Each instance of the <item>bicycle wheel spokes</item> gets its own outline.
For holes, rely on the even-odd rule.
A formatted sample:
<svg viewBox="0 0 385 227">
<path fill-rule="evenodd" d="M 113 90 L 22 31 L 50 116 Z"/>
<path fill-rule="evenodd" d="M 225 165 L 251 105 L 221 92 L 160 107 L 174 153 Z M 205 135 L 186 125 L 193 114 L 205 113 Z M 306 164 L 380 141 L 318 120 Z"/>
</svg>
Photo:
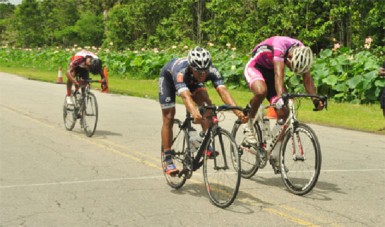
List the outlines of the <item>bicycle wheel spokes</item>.
<svg viewBox="0 0 385 227">
<path fill-rule="evenodd" d="M 313 131 L 306 125 L 300 123 L 293 135 L 289 130 L 283 142 L 280 165 L 282 178 L 287 188 L 294 194 L 303 195 L 312 190 L 316 183 L 320 174 L 321 162 L 321 153 L 318 141 Z"/>
<path fill-rule="evenodd" d="M 184 167 L 183 161 L 185 160 L 185 152 L 187 148 L 187 142 L 186 131 L 179 128 L 180 122 L 179 120 L 175 119 L 174 122 L 172 132 L 173 130 L 173 141 L 172 148 L 175 152 L 173 159 L 174 164 L 179 171 L 183 171 Z M 166 178 L 167 183 L 173 188 L 177 189 L 183 186 L 186 181 L 186 174 L 184 174 L 180 176 L 172 176 L 165 174 L 164 174 Z M 162 169 L 165 169 L 164 162 L 163 163 L 164 156 L 163 149 L 161 153 Z"/>
<path fill-rule="evenodd" d="M 222 129 L 213 136 L 213 139 L 205 149 L 211 149 L 219 153 L 215 158 L 210 158 L 206 155 L 205 155 L 203 172 L 207 191 L 211 202 L 216 206 L 224 208 L 232 204 L 237 195 L 240 183 L 240 175 L 241 171 L 240 166 L 240 156 L 235 142 L 228 132 Z"/>
<path fill-rule="evenodd" d="M 69 131 L 70 131 L 74 128 L 76 121 L 76 117 L 74 111 L 74 105 L 68 105 L 67 101 L 67 97 L 65 97 L 63 108 L 63 117 L 65 128 Z"/>
<path fill-rule="evenodd" d="M 232 135 L 238 145 L 242 151 L 242 155 L 240 159 L 242 170 L 241 168 L 241 173 L 242 177 L 247 178 L 251 178 L 256 173 L 258 169 L 258 165 L 257 152 L 253 147 L 246 147 L 242 145 L 242 144 L 244 140 L 244 135 L 241 124 L 235 124 L 232 131 Z M 256 129 L 256 134 L 258 140 L 261 136 L 260 135 L 260 131 Z"/>
<path fill-rule="evenodd" d="M 82 118 L 83 122 L 82 121 L 83 125 L 86 135 L 90 138 L 94 133 L 96 129 L 98 118 L 98 107 L 95 95 L 91 93 L 89 93 L 85 100 L 85 107 Z"/>
</svg>

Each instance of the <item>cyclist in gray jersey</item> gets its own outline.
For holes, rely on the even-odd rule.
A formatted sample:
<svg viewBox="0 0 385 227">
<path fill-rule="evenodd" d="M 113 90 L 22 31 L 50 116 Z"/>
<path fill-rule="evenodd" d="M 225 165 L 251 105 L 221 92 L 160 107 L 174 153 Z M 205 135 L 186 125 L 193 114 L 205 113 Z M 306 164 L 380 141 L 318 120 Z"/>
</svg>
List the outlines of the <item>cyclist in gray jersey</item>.
<svg viewBox="0 0 385 227">
<path fill-rule="evenodd" d="M 172 158 L 173 151 L 171 150 L 172 142 L 172 129 L 175 113 L 175 99 L 177 94 L 181 97 L 187 110 L 194 119 L 194 123 L 198 123 L 202 124 L 202 129 L 206 130 L 210 122 L 206 120 L 202 122 L 202 117 L 197 107 L 205 104 L 210 105 L 212 104 L 207 91 L 203 83 L 210 80 L 225 104 L 235 106 L 236 104 L 227 89 L 219 72 L 212 64 L 210 53 L 205 48 L 197 47 L 190 51 L 187 58 L 173 59 L 162 68 L 159 80 L 159 99 L 162 111 L 163 123 L 161 131 L 162 145 L 164 153 L 164 160 L 166 168 L 164 169 L 165 173 L 174 176 L 180 171 L 174 166 Z M 235 115 L 244 123 L 247 122 L 247 117 L 240 111 L 234 110 Z"/>
</svg>

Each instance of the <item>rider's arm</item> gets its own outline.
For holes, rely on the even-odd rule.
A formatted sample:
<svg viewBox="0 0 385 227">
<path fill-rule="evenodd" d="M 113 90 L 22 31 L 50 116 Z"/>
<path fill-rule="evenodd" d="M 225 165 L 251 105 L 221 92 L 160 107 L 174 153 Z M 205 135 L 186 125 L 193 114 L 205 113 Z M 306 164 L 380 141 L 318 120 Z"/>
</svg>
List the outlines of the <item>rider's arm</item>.
<svg viewBox="0 0 385 227">
<path fill-rule="evenodd" d="M 311 76 L 310 70 L 309 70 L 303 74 L 303 81 L 305 89 L 308 94 L 315 95 L 317 94 L 316 87 L 315 88 L 314 82 Z M 322 110 L 324 107 L 324 103 L 320 100 L 316 98 L 312 98 L 313 102 L 315 106 L 318 110 Z"/>
<path fill-rule="evenodd" d="M 305 88 L 305 89 L 308 94 L 315 95 L 317 94 L 315 86 L 313 80 L 311 76 L 310 71 L 307 71 L 307 72 L 303 74 L 303 81 Z"/>
<path fill-rule="evenodd" d="M 284 68 L 285 66 L 284 61 L 281 61 L 273 60 L 274 67 L 275 85 L 275 89 L 278 97 L 281 97 L 285 90 L 284 83 Z"/>
<path fill-rule="evenodd" d="M 75 78 L 75 69 L 73 67 L 69 66 L 66 73 L 67 76 L 70 81 L 75 84 L 78 85 L 78 83 Z"/>
<path fill-rule="evenodd" d="M 195 103 L 192 98 L 191 96 L 191 92 L 189 90 L 185 90 L 179 94 L 187 110 L 191 115 L 194 119 L 194 123 L 200 123 L 202 119 L 202 117 L 199 111 L 196 107 Z"/>
<path fill-rule="evenodd" d="M 216 89 L 221 98 L 224 103 L 230 106 L 236 106 L 236 104 L 234 100 L 230 94 L 225 86 L 218 86 Z M 234 114 L 244 123 L 248 120 L 246 116 L 244 116 L 243 112 L 238 110 L 233 110 Z"/>
</svg>

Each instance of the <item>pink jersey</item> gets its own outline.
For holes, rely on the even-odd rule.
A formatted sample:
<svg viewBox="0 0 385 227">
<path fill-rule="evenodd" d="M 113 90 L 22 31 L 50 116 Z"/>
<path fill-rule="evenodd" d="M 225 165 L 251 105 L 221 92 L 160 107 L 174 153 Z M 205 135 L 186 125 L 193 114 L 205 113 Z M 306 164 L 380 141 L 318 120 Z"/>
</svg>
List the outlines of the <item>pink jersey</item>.
<svg viewBox="0 0 385 227">
<path fill-rule="evenodd" d="M 253 67 L 257 64 L 265 68 L 272 69 L 273 67 L 273 60 L 276 61 L 284 61 L 284 58 L 287 53 L 288 49 L 294 45 L 303 46 L 303 43 L 298 40 L 289 37 L 281 36 L 274 36 L 267 39 L 260 43 L 254 48 L 253 52 L 257 50 L 259 47 L 264 46 L 268 46 L 273 49 L 273 54 L 263 54 L 259 56 L 255 55 L 253 57 L 249 62 L 246 67 Z"/>
<path fill-rule="evenodd" d="M 289 37 L 279 36 L 274 36 L 267 39 L 257 45 L 253 50 L 252 59 L 251 57 L 245 67 L 244 74 L 245 78 L 250 88 L 254 81 L 260 80 L 264 81 L 268 77 L 274 77 L 274 61 L 284 61 L 289 49 L 294 46 L 304 46 L 301 42 L 295 39 Z M 265 70 L 263 75 L 263 68 L 268 70 L 268 72 Z"/>
</svg>

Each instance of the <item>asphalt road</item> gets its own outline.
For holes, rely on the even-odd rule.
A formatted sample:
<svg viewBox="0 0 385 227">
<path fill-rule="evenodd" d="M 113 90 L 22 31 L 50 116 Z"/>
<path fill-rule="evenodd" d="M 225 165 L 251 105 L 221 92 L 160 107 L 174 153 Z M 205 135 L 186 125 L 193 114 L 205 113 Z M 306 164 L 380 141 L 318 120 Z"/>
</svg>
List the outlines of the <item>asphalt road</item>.
<svg viewBox="0 0 385 227">
<path fill-rule="evenodd" d="M 286 190 L 279 175 L 274 175 L 270 166 L 258 172 L 252 179 L 242 180 L 239 194 L 233 205 L 226 209 L 217 208 L 210 203 L 205 190 L 201 169 L 179 190 L 173 190 L 166 183 L 160 167 L 160 138 L 161 116 L 159 104 L 153 100 L 104 93 L 94 90 L 99 104 L 100 117 L 96 133 L 92 138 L 86 137 L 77 124 L 72 132 L 65 130 L 62 118 L 62 108 L 65 92 L 64 85 L 27 80 L 10 74 L 0 73 L 0 226 L 172 226 L 385 226 L 385 136 L 313 125 L 321 144 L 323 155 L 322 171 L 317 186 L 306 196 L 295 196 Z M 232 114 L 227 116 L 221 124 L 229 130 L 234 119 Z M 184 111 L 183 106 L 178 106 L 178 116 L 183 117 Z"/>
</svg>

